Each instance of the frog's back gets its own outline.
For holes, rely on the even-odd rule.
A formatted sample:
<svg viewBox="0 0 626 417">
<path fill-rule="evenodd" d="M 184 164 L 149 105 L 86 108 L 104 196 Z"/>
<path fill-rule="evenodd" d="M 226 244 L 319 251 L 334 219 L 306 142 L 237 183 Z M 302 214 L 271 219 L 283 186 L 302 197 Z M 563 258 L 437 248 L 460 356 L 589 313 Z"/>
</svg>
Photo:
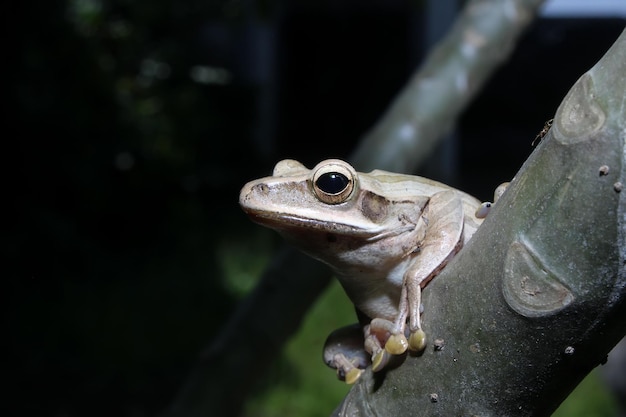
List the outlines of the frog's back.
<svg viewBox="0 0 626 417">
<path fill-rule="evenodd" d="M 400 199 L 404 196 L 413 195 L 422 195 L 431 196 L 439 192 L 449 190 L 454 190 L 462 200 L 464 209 L 465 219 L 465 239 L 466 243 L 484 220 L 475 216 L 477 210 L 481 204 L 479 200 L 469 194 L 437 181 L 428 178 L 412 175 L 396 173 L 376 169 L 365 175 L 384 185 L 386 195 L 393 199 Z"/>
</svg>

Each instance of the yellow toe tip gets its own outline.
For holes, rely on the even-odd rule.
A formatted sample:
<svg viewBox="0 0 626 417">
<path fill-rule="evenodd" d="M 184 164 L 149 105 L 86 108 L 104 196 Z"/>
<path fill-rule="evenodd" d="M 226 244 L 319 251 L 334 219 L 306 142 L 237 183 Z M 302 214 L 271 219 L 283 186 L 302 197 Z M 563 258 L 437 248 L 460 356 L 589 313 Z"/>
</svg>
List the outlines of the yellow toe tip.
<svg viewBox="0 0 626 417">
<path fill-rule="evenodd" d="M 409 345 L 409 349 L 413 351 L 420 351 L 424 349 L 426 345 L 426 335 L 424 331 L 420 329 L 416 331 L 411 333 L 409 337 L 408 343 Z"/>
<path fill-rule="evenodd" d="M 408 348 L 409 344 L 406 338 L 403 334 L 395 334 L 390 336 L 385 345 L 385 350 L 393 355 L 399 355 L 405 352 Z"/>
<path fill-rule="evenodd" d="M 346 384 L 352 385 L 353 384 L 359 379 L 362 373 L 362 369 L 354 368 L 347 372 L 345 376 L 345 380 Z"/>
<path fill-rule="evenodd" d="M 379 350 L 372 358 L 372 369 L 375 373 L 383 369 L 387 363 L 389 358 L 389 354 L 384 350 Z"/>
</svg>

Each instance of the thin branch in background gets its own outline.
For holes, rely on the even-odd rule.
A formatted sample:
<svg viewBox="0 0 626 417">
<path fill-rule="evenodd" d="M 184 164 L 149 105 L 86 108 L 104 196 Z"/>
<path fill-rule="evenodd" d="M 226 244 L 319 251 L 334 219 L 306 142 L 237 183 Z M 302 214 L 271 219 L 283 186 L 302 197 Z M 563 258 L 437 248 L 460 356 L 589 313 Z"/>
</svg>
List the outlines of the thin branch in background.
<svg viewBox="0 0 626 417">
<path fill-rule="evenodd" d="M 449 33 L 428 55 L 424 63 L 392 103 L 384 116 L 361 141 L 350 159 L 358 170 L 367 171 L 376 168 L 405 173 L 414 172 L 430 153 L 438 142 L 451 128 L 460 114 L 499 66 L 509 57 L 522 33 L 534 19 L 543 0 L 478 0 L 468 2 Z"/>
</svg>

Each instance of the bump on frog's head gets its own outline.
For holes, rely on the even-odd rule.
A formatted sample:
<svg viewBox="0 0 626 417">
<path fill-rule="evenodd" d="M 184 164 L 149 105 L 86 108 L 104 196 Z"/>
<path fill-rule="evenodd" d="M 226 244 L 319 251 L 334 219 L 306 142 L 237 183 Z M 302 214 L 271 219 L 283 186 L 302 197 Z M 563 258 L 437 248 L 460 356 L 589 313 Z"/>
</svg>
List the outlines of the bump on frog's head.
<svg viewBox="0 0 626 417">
<path fill-rule="evenodd" d="M 336 159 L 329 159 L 319 163 L 312 171 L 311 180 L 311 186 L 317 199 L 324 203 L 333 205 L 346 202 L 358 190 L 358 176 L 353 167 L 344 161 Z"/>
<path fill-rule="evenodd" d="M 295 160 L 291 159 L 286 159 L 278 162 L 275 166 L 273 172 L 273 177 L 284 177 L 305 174 L 310 171 L 301 163 Z"/>
</svg>

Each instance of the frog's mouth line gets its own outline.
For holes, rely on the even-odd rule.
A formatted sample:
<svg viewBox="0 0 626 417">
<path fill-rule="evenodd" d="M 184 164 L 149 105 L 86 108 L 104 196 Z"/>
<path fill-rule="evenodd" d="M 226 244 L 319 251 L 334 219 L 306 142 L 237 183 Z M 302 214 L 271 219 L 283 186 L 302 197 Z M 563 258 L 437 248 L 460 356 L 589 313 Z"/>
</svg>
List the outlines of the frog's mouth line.
<svg viewBox="0 0 626 417">
<path fill-rule="evenodd" d="M 246 212 L 253 222 L 273 229 L 280 232 L 290 233 L 307 230 L 307 232 L 316 231 L 326 234 L 333 234 L 339 236 L 355 237 L 371 242 L 413 231 L 415 229 L 415 225 L 408 224 L 402 227 L 391 230 L 386 230 L 379 226 L 372 228 L 364 228 L 339 222 L 329 221 L 320 221 L 291 214 L 271 212 L 267 211 L 251 209 L 245 209 Z"/>
</svg>

